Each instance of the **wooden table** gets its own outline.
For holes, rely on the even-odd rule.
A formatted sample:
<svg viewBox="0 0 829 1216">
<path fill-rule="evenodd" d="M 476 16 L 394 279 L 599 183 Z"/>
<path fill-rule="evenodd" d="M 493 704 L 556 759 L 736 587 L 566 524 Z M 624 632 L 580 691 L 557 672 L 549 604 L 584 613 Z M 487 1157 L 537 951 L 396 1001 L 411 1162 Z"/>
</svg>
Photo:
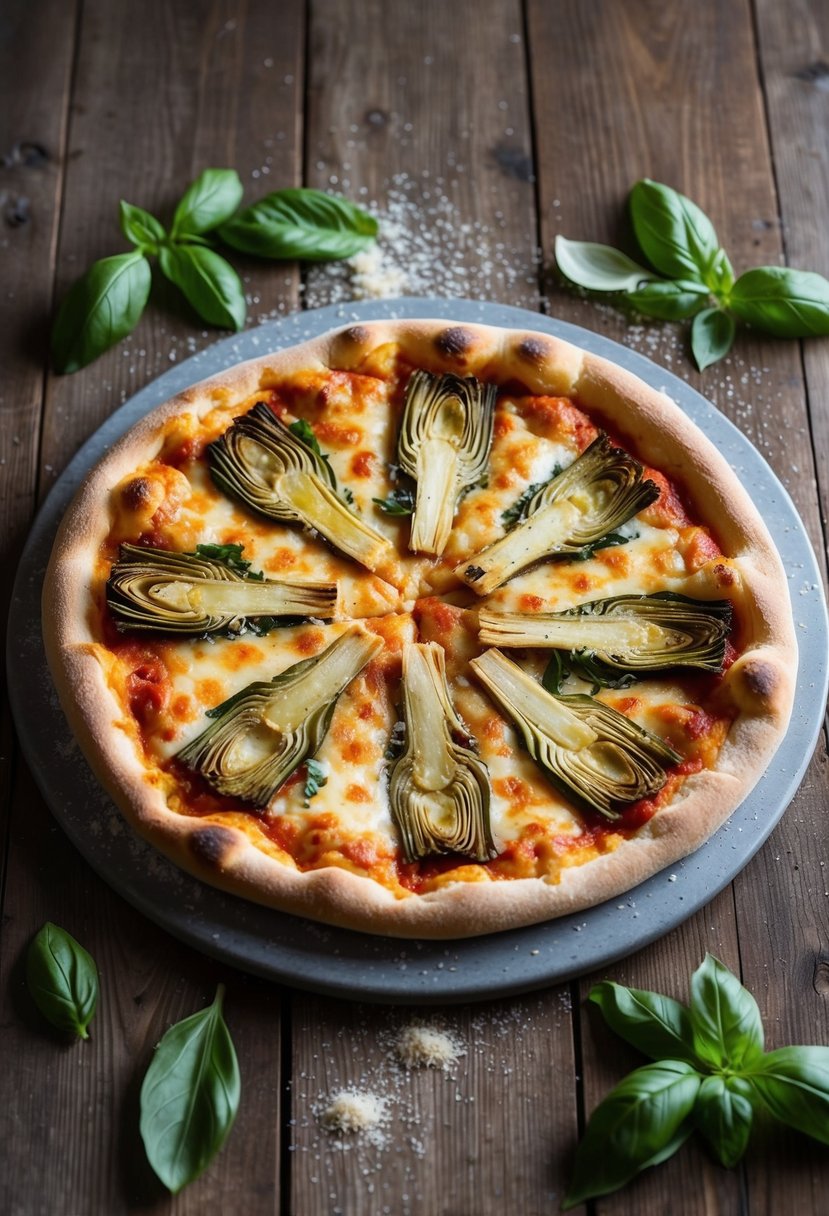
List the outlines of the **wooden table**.
<svg viewBox="0 0 829 1216">
<path fill-rule="evenodd" d="M 698 377 L 675 327 L 630 327 L 617 313 L 561 292 L 549 272 L 554 235 L 619 242 L 625 194 L 636 179 L 648 175 L 689 193 L 712 216 L 737 268 L 781 262 L 829 273 L 826 203 L 829 184 L 829 7 L 820 0 L 633 0 L 423 0 L 144 1 L 9 0 L 0 26 L 0 78 L 6 86 L 0 155 L 32 143 L 1 169 L 3 266 L 2 519 L 4 594 L 34 510 L 77 447 L 124 399 L 171 364 L 214 340 L 161 285 L 135 336 L 78 375 L 56 378 L 46 360 L 47 321 L 54 302 L 90 261 L 124 247 L 115 222 L 121 197 L 163 214 L 205 165 L 234 166 L 251 198 L 285 185 L 332 186 L 387 209 L 416 252 L 414 290 L 467 294 L 537 308 L 626 341 L 700 387 L 757 445 L 790 490 L 822 561 L 829 466 L 829 342 L 777 342 L 740 335 L 730 359 Z M 12 1214 L 242 1213 L 450 1216 L 556 1212 L 584 1116 L 638 1058 L 605 1030 L 585 999 L 592 978 L 524 998 L 434 1013 L 467 1049 L 456 1070 L 401 1073 L 386 1058 L 390 1033 L 411 1020 L 411 1011 L 338 1002 L 272 986 L 199 957 L 134 912 L 88 869 L 57 828 L 19 758 L 8 713 L 3 717 L 4 833 L 0 1212 Z M 615 979 L 686 998 L 689 974 L 709 949 L 736 971 L 758 998 L 771 1045 L 829 1041 L 829 927 L 826 754 L 823 740 L 801 790 L 774 835 L 728 890 L 668 937 L 612 969 Z M 172 1200 L 149 1172 L 137 1133 L 140 1078 L 165 1027 L 209 1002 L 219 980 L 228 984 L 226 1013 L 241 1061 L 244 1092 L 239 1120 L 222 1154 L 200 1180 Z M 725 1172 L 695 1145 L 594 1209 L 601 1213 L 825 1213 L 829 1208 L 829 1154 L 801 1137 L 761 1128 L 741 1168 Z M 21 963 L 29 939 L 47 918 L 65 926 L 93 952 L 101 972 L 102 998 L 91 1042 L 63 1048 L 35 1016 L 26 999 Z M 314 1110 L 328 1092 L 351 1083 L 388 1092 L 393 1101 L 388 1144 L 342 1150 L 321 1131 Z M 252 321 L 327 302 L 344 287 L 333 272 L 245 263 Z"/>
</svg>

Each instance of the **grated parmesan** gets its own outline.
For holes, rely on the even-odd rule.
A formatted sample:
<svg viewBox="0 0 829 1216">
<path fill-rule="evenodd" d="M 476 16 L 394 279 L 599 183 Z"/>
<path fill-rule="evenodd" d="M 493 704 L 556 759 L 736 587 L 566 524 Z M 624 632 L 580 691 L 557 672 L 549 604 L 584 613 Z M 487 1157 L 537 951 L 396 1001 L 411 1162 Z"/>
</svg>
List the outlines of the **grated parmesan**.
<svg viewBox="0 0 829 1216">
<path fill-rule="evenodd" d="M 329 1131 L 358 1134 L 376 1129 L 387 1115 L 387 1105 L 385 1099 L 369 1092 L 361 1092 L 351 1089 L 345 1089 L 335 1094 L 321 1113 L 320 1122 Z"/>
<path fill-rule="evenodd" d="M 395 1055 L 407 1068 L 426 1067 L 449 1069 L 465 1051 L 455 1038 L 446 1032 L 430 1026 L 415 1024 L 402 1028 L 395 1042 Z"/>
</svg>

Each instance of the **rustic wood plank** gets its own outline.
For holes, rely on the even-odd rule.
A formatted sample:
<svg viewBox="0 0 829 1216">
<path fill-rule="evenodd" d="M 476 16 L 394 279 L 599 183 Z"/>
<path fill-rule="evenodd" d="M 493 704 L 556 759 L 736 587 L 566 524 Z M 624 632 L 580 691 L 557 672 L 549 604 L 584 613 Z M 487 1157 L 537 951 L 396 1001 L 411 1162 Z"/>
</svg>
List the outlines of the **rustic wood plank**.
<svg viewBox="0 0 829 1216">
<path fill-rule="evenodd" d="M 40 0 L 36 3 L 7 5 L 0 37 L 0 73 L 4 102 L 0 115 L 0 241 L 3 251 L 4 324 L 0 330 L 0 364 L 3 368 L 3 387 L 0 397 L 0 562 L 6 574 L 0 587 L 0 622 L 5 625 L 14 571 L 34 506 L 43 395 L 47 320 L 51 307 L 56 241 L 63 174 L 62 167 L 77 12 L 76 5 L 53 0 Z M 0 716 L 0 809 L 5 840 L 15 750 L 3 679 L 3 695 Z M 5 648 L 0 667 L 5 674 Z M 37 77 L 38 89 L 30 86 Z"/>
<path fill-rule="evenodd" d="M 599 1 L 551 6 L 530 0 L 529 23 L 544 256 L 550 262 L 555 234 L 622 245 L 627 238 L 622 207 L 632 182 L 647 175 L 689 193 L 712 217 L 737 269 L 780 261 L 781 245 L 748 5 L 697 4 L 691 24 L 679 3 L 625 6 Z M 797 346 L 740 335 L 730 358 L 701 377 L 691 369 L 686 339 L 674 326 L 634 325 L 613 311 L 569 296 L 549 275 L 550 311 L 636 347 L 697 386 L 731 417 L 768 458 L 795 497 L 813 537 L 819 536 L 812 457 Z M 726 1174 L 699 1150 L 688 1150 L 617 1197 L 597 1203 L 597 1211 L 611 1213 L 648 1210 L 694 1213 L 741 1209 L 744 1198 L 738 1173 Z M 609 973 L 637 986 L 680 993 L 715 931 L 721 958 L 736 969 L 740 960 L 732 898 L 726 893 L 666 940 Z M 635 1060 L 611 1042 L 588 1013 L 584 1046 L 585 1101 L 588 1111 Z M 740 944 L 754 935 L 756 923 L 745 903 L 769 905 L 768 885 L 756 862 L 736 884 L 743 896 Z M 806 785 L 797 803 L 811 823 L 824 795 Z M 775 907 L 787 909 L 795 894 L 791 883 L 776 886 Z"/>
<path fill-rule="evenodd" d="M 474 1212 L 488 1215 L 509 1210 L 518 1200 L 527 1216 L 543 1216 L 557 1209 L 564 1191 L 559 1158 L 575 1144 L 571 1011 L 566 988 L 519 1000 L 440 1010 L 384 1009 L 311 998 L 298 998 L 294 1013 L 295 1062 L 292 1098 L 294 1124 L 292 1210 L 305 1216 L 338 1212 L 363 1216 L 382 1211 L 420 1216 Z M 425 1025 L 448 1033 L 460 1049 L 457 1061 L 445 1070 L 427 1067 L 405 1068 L 395 1053 L 400 1034 L 412 1025 Z M 325 1128 L 325 1110 L 343 1089 L 386 1100 L 385 1120 L 371 1134 L 338 1133 Z"/>
<path fill-rule="evenodd" d="M 393 275 L 380 295 L 470 296 L 537 308 L 538 298 L 535 250 L 534 192 L 521 14 L 519 2 L 474 4 L 469 0 L 449 6 L 433 0 L 413 6 L 401 1 L 317 0 L 310 27 L 307 147 L 307 185 L 341 190 L 350 197 L 378 205 L 381 221 L 382 267 Z M 361 295 L 361 282 L 349 281 L 345 268 L 329 266 L 308 274 L 306 301 L 314 306 Z"/>
<path fill-rule="evenodd" d="M 756 993 L 763 1015 L 770 1049 L 792 1043 L 829 1043 L 829 986 L 826 981 L 829 956 L 826 949 L 827 865 L 825 810 L 829 796 L 829 766 L 823 737 L 799 796 L 737 890 L 739 923 L 754 924 L 753 934 L 740 933 L 744 982 Z M 826 138 L 829 104 L 826 84 L 829 79 L 829 13 L 825 5 L 796 1 L 785 8 L 762 1 L 756 4 L 760 60 L 782 224 L 783 243 L 788 264 L 829 275 L 829 239 L 822 221 L 829 184 L 829 149 Z M 757 1138 L 757 1150 L 748 1158 L 747 1185 L 754 1215 L 777 1213 L 785 1206 L 818 1213 L 824 1205 L 829 1178 L 825 1149 L 811 1141 L 775 1127 L 762 1127 Z M 829 390 L 829 341 L 803 343 L 804 370 L 824 529 L 829 489 L 827 394 Z M 813 532 L 813 539 L 820 554 L 822 534 Z M 786 908 L 786 915 L 774 915 L 775 908 Z"/>
<path fill-rule="evenodd" d="M 342 189 L 348 196 L 377 204 L 384 225 L 381 266 L 400 275 L 385 288 L 392 293 L 483 296 L 536 307 L 534 196 L 521 15 L 517 3 L 389 4 L 326 0 L 312 8 L 307 153 L 307 184 Z M 387 1056 L 397 1030 L 416 1019 L 412 1011 L 373 1009 L 296 996 L 293 1015 L 292 1210 L 307 1216 L 335 1211 L 362 1214 L 386 1211 L 432 1216 L 472 1211 L 487 1216 L 519 1203 L 525 1213 L 550 1212 L 563 1194 L 557 1151 L 575 1141 L 574 1065 L 567 989 L 474 1010 L 417 1011 L 427 1022 L 443 1024 L 467 1052 L 448 1074 L 422 1069 L 407 1073 Z M 318 1122 L 327 1097 L 349 1085 L 390 1096 L 388 1139 L 378 1147 L 358 1137 L 344 1138 L 345 1150 Z M 348 298 L 361 288 L 340 268 L 328 267 L 308 275 L 305 301 L 315 305 Z"/>
<path fill-rule="evenodd" d="M 5 915 L 6 937 L 0 993 L 6 1047 L 17 1068 L 3 1072 L 0 1112 L 6 1167 L 2 1174 L 2 1211 L 21 1213 L 144 1211 L 164 1214 L 243 1210 L 257 1216 L 279 1212 L 281 1041 L 281 994 L 271 986 L 239 976 L 181 946 L 128 907 L 85 867 L 49 816 L 24 768 L 15 789 Z M 239 6 L 205 2 L 171 8 L 158 0 L 144 6 L 140 23 L 123 6 L 85 2 L 69 141 L 69 164 L 59 262 L 60 290 L 94 258 L 118 250 L 117 201 L 120 196 L 165 213 L 190 179 L 208 164 L 236 166 L 252 198 L 275 184 L 295 184 L 299 173 L 299 99 L 302 93 L 304 4 L 298 0 L 282 5 L 277 20 L 265 0 Z M 206 1005 L 220 980 L 227 982 L 226 1015 L 240 1056 L 245 1096 L 236 1128 L 213 1167 L 174 1200 L 166 1194 L 145 1163 L 137 1126 L 137 1093 L 154 1045 L 169 1024 Z M 216 339 L 176 305 L 161 296 L 150 308 L 133 340 L 74 377 L 49 377 L 41 472 L 43 493 L 82 440 L 128 395 L 176 359 Z M 102 996 L 91 1042 L 61 1050 L 27 1004 L 21 970 L 25 946 L 46 918 L 63 924 L 91 950 L 101 968 Z M 296 268 L 255 267 L 243 266 L 253 301 L 252 318 L 296 306 Z"/>
</svg>

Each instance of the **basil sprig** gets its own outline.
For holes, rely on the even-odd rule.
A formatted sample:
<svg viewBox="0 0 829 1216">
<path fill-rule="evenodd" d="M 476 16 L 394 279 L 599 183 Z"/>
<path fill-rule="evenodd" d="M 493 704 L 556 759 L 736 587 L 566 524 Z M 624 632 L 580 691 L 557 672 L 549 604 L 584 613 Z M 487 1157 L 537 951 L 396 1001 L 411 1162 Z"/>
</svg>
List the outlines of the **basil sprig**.
<svg viewBox="0 0 829 1216">
<path fill-rule="evenodd" d="M 91 956 L 69 933 L 51 922 L 46 922 L 30 944 L 26 961 L 26 975 L 29 991 L 39 1010 L 53 1026 L 62 1031 L 84 1039 L 88 1038 L 88 1027 L 96 1009 L 99 992 L 97 968 Z"/>
<path fill-rule="evenodd" d="M 181 290 L 193 310 L 208 324 L 239 331 L 247 318 L 243 284 L 233 267 L 213 247 L 215 237 L 244 252 L 266 258 L 292 258 L 316 261 L 350 257 L 374 241 L 378 227 L 375 219 L 350 202 L 313 189 L 288 189 L 271 194 L 236 215 L 244 191 L 235 170 L 208 168 L 188 188 L 175 209 L 169 233 L 157 218 L 142 208 L 122 200 L 120 204 L 120 229 L 135 250 L 96 261 L 71 287 L 59 306 L 52 330 L 51 351 L 56 371 L 66 373 L 81 369 L 135 329 L 148 300 L 151 283 L 151 258 L 157 256 L 162 274 Z"/>
<path fill-rule="evenodd" d="M 733 269 L 708 216 L 689 198 L 663 184 L 644 179 L 633 186 L 628 199 L 631 222 L 644 264 L 607 245 L 556 238 L 557 266 L 566 279 L 590 291 L 613 293 L 644 316 L 673 322 L 693 318 L 690 347 L 700 371 L 726 356 L 734 341 L 736 319 L 777 337 L 800 338 L 829 335 L 829 281 L 818 274 L 781 267 L 761 267 L 749 270 L 735 280 Z"/>
<path fill-rule="evenodd" d="M 611 1029 L 653 1061 L 629 1074 L 594 1110 L 576 1154 L 573 1178 L 563 1205 L 565 1211 L 591 1198 L 611 1193 L 629 1182 L 638 1172 L 670 1158 L 694 1131 L 699 1132 L 719 1161 L 728 1168 L 740 1160 L 748 1145 L 754 1114 L 761 1109 L 779 1121 L 825 1143 L 829 1143 L 829 1046 L 794 1046 L 766 1053 L 759 1009 L 752 995 L 720 961 L 708 954 L 691 979 L 691 998 L 689 1006 L 655 992 L 631 989 L 607 980 L 593 987 L 589 999 L 598 1005 Z"/>
<path fill-rule="evenodd" d="M 222 1014 L 224 986 L 219 984 L 213 1005 L 170 1027 L 158 1045 L 142 1085 L 140 1100 L 140 1130 L 149 1162 L 158 1177 L 172 1193 L 176 1193 L 201 1174 L 222 1146 L 235 1120 L 239 1104 L 241 1084 L 236 1052 Z"/>
</svg>

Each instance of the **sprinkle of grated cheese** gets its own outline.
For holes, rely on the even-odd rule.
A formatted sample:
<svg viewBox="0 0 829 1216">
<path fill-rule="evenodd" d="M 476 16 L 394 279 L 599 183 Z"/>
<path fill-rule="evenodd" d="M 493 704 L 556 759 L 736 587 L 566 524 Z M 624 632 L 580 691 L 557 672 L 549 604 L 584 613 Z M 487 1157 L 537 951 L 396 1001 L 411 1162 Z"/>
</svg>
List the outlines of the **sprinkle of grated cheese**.
<svg viewBox="0 0 829 1216">
<path fill-rule="evenodd" d="M 354 1133 L 369 1132 L 379 1126 L 386 1114 L 386 1100 L 375 1094 L 346 1089 L 336 1093 L 322 1112 L 320 1121 L 327 1130 L 346 1133 Z"/>
<path fill-rule="evenodd" d="M 446 1032 L 429 1026 L 415 1024 L 402 1028 L 395 1042 L 395 1052 L 399 1060 L 408 1068 L 427 1067 L 447 1069 L 457 1061 L 465 1052 L 458 1042 Z"/>
</svg>

